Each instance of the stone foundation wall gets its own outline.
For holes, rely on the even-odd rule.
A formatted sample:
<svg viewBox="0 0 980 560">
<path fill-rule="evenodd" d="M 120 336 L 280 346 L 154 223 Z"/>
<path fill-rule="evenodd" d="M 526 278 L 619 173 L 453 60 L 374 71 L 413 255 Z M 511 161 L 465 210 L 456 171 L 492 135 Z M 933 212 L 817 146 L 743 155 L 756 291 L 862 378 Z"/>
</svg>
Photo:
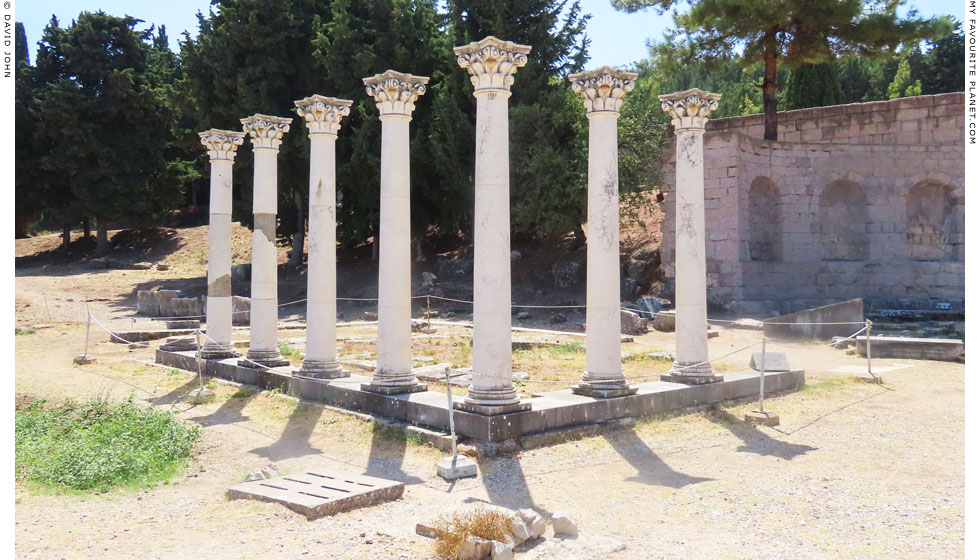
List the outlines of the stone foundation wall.
<svg viewBox="0 0 980 560">
<path fill-rule="evenodd" d="M 862 297 L 870 310 L 880 307 L 932 308 L 936 302 L 948 302 L 961 309 L 964 296 L 964 169 L 962 93 L 957 93 L 780 113 L 780 141 L 762 141 L 761 115 L 709 121 L 709 131 L 705 136 L 705 200 L 709 304 L 714 308 L 761 315 L 772 315 Z M 663 189 L 665 193 L 662 256 L 665 277 L 674 278 L 673 149 L 664 167 Z M 791 141 L 793 132 L 804 132 L 802 141 Z"/>
</svg>

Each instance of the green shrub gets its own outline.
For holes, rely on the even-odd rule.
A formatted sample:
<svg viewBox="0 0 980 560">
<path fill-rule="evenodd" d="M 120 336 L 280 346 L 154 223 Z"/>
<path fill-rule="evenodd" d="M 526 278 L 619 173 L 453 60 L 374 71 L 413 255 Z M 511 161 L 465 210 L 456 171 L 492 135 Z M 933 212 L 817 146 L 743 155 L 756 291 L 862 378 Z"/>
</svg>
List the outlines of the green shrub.
<svg viewBox="0 0 980 560">
<path fill-rule="evenodd" d="M 188 426 L 176 419 L 172 412 L 160 411 L 137 404 L 132 397 L 122 402 L 111 402 L 102 396 L 87 402 L 70 401 L 58 406 L 46 406 L 46 399 L 38 399 L 15 414 L 15 462 L 17 479 L 32 482 L 52 489 L 102 492 L 118 486 L 146 487 L 169 480 L 185 465 L 194 445 L 200 439 L 200 428 Z"/>
</svg>

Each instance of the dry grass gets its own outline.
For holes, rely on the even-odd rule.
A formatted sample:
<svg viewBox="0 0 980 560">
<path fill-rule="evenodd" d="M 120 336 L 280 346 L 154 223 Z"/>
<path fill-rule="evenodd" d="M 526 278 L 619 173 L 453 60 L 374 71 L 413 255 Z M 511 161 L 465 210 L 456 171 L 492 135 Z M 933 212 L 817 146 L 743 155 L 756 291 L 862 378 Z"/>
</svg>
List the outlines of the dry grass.
<svg viewBox="0 0 980 560">
<path fill-rule="evenodd" d="M 485 507 L 477 508 L 442 516 L 436 522 L 434 527 L 438 535 L 434 544 L 434 553 L 440 558 L 447 559 L 456 559 L 461 545 L 468 536 L 475 536 L 483 539 L 502 541 L 511 535 L 509 516 L 503 512 Z"/>
</svg>

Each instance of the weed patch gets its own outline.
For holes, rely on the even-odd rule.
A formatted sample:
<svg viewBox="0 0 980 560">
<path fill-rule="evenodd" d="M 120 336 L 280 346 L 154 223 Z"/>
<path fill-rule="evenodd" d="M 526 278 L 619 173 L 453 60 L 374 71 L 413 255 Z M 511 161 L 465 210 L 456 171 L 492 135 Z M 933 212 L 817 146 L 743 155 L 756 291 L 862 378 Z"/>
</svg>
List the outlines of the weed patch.
<svg viewBox="0 0 980 560">
<path fill-rule="evenodd" d="M 102 396 L 87 402 L 68 401 L 58 406 L 46 406 L 46 399 L 38 399 L 15 414 L 15 462 L 17 479 L 38 484 L 51 489 L 100 492 L 121 486 L 148 487 L 169 480 L 183 467 L 200 435 L 200 428 L 184 425 L 170 413 L 139 405 L 131 398 L 115 404 Z"/>
<path fill-rule="evenodd" d="M 474 536 L 488 540 L 502 541 L 511 534 L 509 528 L 510 524 L 508 515 L 500 511 L 483 507 L 479 507 L 468 511 L 441 517 L 437 520 L 434 526 L 437 536 L 434 546 L 436 555 L 440 558 L 447 559 L 454 559 L 458 557 L 459 547 L 468 536 Z"/>
</svg>

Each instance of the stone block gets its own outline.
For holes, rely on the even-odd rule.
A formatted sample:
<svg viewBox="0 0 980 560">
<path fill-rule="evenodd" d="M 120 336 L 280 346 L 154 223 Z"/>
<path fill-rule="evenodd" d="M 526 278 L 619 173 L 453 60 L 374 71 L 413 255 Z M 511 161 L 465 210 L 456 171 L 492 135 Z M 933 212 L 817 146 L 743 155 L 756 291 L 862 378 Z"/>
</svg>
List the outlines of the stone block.
<svg viewBox="0 0 980 560">
<path fill-rule="evenodd" d="M 203 297 L 185 298 L 177 298 L 162 300 L 159 305 L 160 313 L 160 317 L 202 317 L 205 313 Z"/>
<path fill-rule="evenodd" d="M 530 528 L 524 520 L 516 514 L 511 516 L 509 529 L 515 540 L 515 545 L 519 545 L 531 538 L 531 532 Z"/>
<path fill-rule="evenodd" d="M 573 519 L 568 511 L 564 510 L 558 510 L 553 513 L 551 520 L 554 533 L 557 537 L 559 535 L 568 536 L 578 536 L 578 525 Z"/>
<path fill-rule="evenodd" d="M 629 311 L 621 310 L 621 333 L 624 334 L 635 335 L 647 333 L 647 320 L 642 318 L 636 313 Z"/>
<path fill-rule="evenodd" d="M 405 484 L 373 477 L 322 470 L 300 472 L 281 477 L 247 482 L 229 488 L 226 495 L 231 499 L 250 499 L 278 503 L 306 516 L 309 520 L 400 498 L 404 491 Z"/>
<path fill-rule="evenodd" d="M 491 560 L 513 560 L 513 544 L 499 541 L 491 541 L 491 551 L 490 556 Z"/>
<path fill-rule="evenodd" d="M 782 352 L 774 352 L 766 351 L 764 363 L 766 372 L 782 372 L 791 371 L 786 354 Z M 762 371 L 763 360 L 763 356 L 762 352 L 753 352 L 749 362 L 750 369 L 757 371 Z"/>
<path fill-rule="evenodd" d="M 490 541 L 471 535 L 466 537 L 459 547 L 457 553 L 458 560 L 484 560 L 490 557 L 491 551 L 491 541 Z"/>
<path fill-rule="evenodd" d="M 656 314 L 653 325 L 654 329 L 661 332 L 674 332 L 675 328 L 675 322 L 676 316 L 675 311 L 671 310 L 669 311 L 663 311 Z"/>
<path fill-rule="evenodd" d="M 233 313 L 232 317 L 233 325 L 250 325 L 250 298 L 239 296 L 232 296 L 232 301 Z"/>
<path fill-rule="evenodd" d="M 454 480 L 478 475 L 477 464 L 470 458 L 463 456 L 457 456 L 456 458 L 450 457 L 446 457 L 440 460 L 437 464 L 437 474 L 445 480 Z"/>
</svg>

